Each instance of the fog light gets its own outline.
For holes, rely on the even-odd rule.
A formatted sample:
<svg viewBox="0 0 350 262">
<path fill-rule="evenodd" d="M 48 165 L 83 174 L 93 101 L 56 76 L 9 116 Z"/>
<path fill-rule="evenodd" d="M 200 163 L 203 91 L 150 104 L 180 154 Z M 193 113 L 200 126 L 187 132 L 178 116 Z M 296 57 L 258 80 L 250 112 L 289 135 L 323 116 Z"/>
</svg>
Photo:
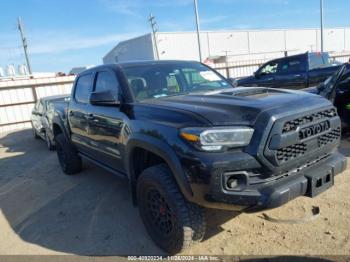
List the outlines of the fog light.
<svg viewBox="0 0 350 262">
<path fill-rule="evenodd" d="M 222 186 L 224 190 L 231 191 L 244 191 L 248 184 L 248 178 L 249 174 L 245 171 L 237 171 L 235 172 L 228 172 L 223 174 Z"/>
<path fill-rule="evenodd" d="M 233 189 L 238 186 L 238 180 L 233 178 L 229 178 L 227 181 L 227 185 L 226 185 L 228 189 Z"/>
</svg>

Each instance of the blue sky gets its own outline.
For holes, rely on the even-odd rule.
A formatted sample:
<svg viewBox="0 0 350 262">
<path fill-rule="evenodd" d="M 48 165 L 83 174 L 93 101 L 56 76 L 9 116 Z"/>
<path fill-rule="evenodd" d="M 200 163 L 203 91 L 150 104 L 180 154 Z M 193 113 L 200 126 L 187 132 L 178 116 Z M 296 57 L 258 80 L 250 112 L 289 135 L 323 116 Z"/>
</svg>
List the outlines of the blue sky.
<svg viewBox="0 0 350 262">
<path fill-rule="evenodd" d="M 24 56 L 20 44 L 20 39 L 16 24 L 17 16 L 21 16 L 24 24 L 33 71 L 59 71 L 68 72 L 73 66 L 92 65 L 101 64 L 103 56 L 120 41 L 135 36 L 151 31 L 147 21 L 150 11 L 157 17 L 159 31 L 189 31 L 194 30 L 193 0 L 14 0 L 8 1 L 2 0 L 1 4 L 0 27 L 0 66 L 13 63 L 17 65 L 24 62 Z M 310 28 L 319 26 L 319 0 L 198 0 L 202 30 L 245 29 L 274 28 Z M 325 4 L 325 27 L 339 27 L 350 26 L 349 14 L 350 6 L 350 0 L 324 0 Z"/>
</svg>

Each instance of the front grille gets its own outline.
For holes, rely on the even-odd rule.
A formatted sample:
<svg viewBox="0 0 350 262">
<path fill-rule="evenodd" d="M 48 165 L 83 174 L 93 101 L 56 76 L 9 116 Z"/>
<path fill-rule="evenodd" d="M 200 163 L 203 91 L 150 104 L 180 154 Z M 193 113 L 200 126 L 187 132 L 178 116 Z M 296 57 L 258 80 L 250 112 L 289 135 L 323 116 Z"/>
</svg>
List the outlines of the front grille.
<svg viewBox="0 0 350 262">
<path fill-rule="evenodd" d="M 267 166 L 270 175 L 275 174 L 282 174 L 298 166 L 302 166 L 320 157 L 332 153 L 339 143 L 341 135 L 341 122 L 334 107 L 323 108 L 323 107 L 295 115 L 287 116 L 283 115 L 279 116 L 270 115 L 275 118 L 272 128 L 267 131 L 269 134 L 264 142 L 263 151 L 258 156 L 261 162 Z"/>
<path fill-rule="evenodd" d="M 277 152 L 277 158 L 280 163 L 285 162 L 298 157 L 305 154 L 307 150 L 307 145 L 304 143 L 299 143 L 293 145 L 278 149 Z"/>
<path fill-rule="evenodd" d="M 330 118 L 336 116 L 337 114 L 336 110 L 333 108 L 331 109 L 325 110 L 315 113 L 301 117 L 295 119 L 290 121 L 287 121 L 284 125 L 282 131 L 282 133 L 284 133 L 296 130 L 299 126 L 319 120 L 325 118 Z"/>
<path fill-rule="evenodd" d="M 287 177 L 298 174 L 301 171 L 313 166 L 322 161 L 326 159 L 331 155 L 329 154 L 324 154 L 312 160 L 307 161 L 306 163 L 300 166 L 298 166 L 294 169 L 293 170 L 289 170 L 281 174 L 268 177 L 264 177 L 263 175 L 259 174 L 250 174 L 249 179 L 249 184 L 251 185 L 260 184 L 264 183 L 271 182 Z"/>
<path fill-rule="evenodd" d="M 334 129 L 330 132 L 319 137 L 318 138 L 318 146 L 320 147 L 326 145 L 330 143 L 332 143 L 337 140 L 341 137 L 341 128 L 337 127 L 339 128 Z"/>
</svg>

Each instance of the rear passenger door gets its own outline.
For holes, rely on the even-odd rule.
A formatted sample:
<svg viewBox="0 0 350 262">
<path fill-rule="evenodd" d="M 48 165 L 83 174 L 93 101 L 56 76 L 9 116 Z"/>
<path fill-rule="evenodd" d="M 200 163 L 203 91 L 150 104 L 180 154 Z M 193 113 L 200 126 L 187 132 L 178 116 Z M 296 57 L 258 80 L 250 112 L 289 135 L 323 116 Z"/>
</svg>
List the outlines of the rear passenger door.
<svg viewBox="0 0 350 262">
<path fill-rule="evenodd" d="M 89 128 L 88 123 L 89 119 L 88 108 L 89 98 L 92 88 L 93 73 L 87 73 L 78 77 L 75 85 L 73 98 L 70 102 L 68 112 L 69 123 L 71 131 L 71 138 L 73 143 L 77 148 L 81 152 L 87 154 L 91 154 L 92 150 L 91 149 L 89 133 Z"/>
<path fill-rule="evenodd" d="M 297 57 L 295 58 L 291 58 L 282 60 L 278 68 L 278 71 L 276 77 L 276 81 L 278 85 L 278 87 L 282 88 L 293 89 L 299 89 L 306 88 L 307 82 L 307 66 L 306 61 L 304 61 L 301 57 Z"/>
<path fill-rule="evenodd" d="M 89 127 L 91 143 L 93 150 L 93 158 L 112 169 L 119 171 L 123 173 L 125 172 L 124 166 L 122 160 L 122 156 L 124 153 L 124 146 L 122 133 L 127 117 L 120 109 L 117 105 L 105 106 L 98 106 L 89 104 L 89 111 L 91 114 L 89 120 Z M 115 99 L 120 101 L 121 94 L 119 82 L 117 77 L 113 70 L 104 69 L 98 72 L 95 76 L 94 87 L 93 91 L 95 92 L 111 90 Z"/>
</svg>

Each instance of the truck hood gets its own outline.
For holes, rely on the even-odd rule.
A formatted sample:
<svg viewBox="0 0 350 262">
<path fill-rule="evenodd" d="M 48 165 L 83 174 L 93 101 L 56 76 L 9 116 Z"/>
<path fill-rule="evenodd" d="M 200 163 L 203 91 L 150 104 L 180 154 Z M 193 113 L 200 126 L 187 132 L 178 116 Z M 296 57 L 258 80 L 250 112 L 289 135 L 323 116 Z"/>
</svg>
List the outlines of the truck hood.
<svg viewBox="0 0 350 262">
<path fill-rule="evenodd" d="M 330 105 L 328 101 L 319 96 L 312 94 L 300 91 L 254 87 L 242 87 L 240 88 L 233 88 L 203 93 L 197 93 L 149 100 L 142 103 L 149 106 L 161 108 L 167 110 L 172 109 L 180 110 L 193 113 L 207 119 L 213 125 L 242 125 L 253 126 L 259 116 L 266 111 L 274 110 L 279 113 L 289 111 L 293 112 L 305 108 L 305 111 L 321 104 Z"/>
</svg>

